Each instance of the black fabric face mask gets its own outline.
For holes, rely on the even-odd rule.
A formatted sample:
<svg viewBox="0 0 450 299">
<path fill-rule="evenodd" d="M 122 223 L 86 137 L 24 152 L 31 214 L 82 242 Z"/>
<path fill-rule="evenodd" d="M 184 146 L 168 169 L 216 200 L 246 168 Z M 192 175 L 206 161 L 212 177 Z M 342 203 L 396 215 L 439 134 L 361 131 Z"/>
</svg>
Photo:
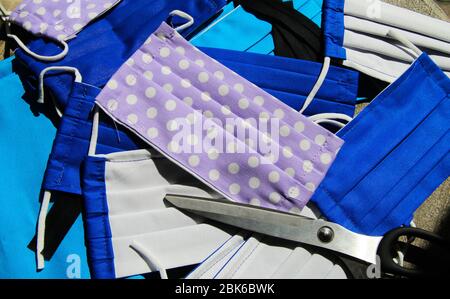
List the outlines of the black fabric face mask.
<svg viewBox="0 0 450 299">
<path fill-rule="evenodd" d="M 254 15 L 258 18 L 271 24 L 273 28 L 272 33 L 275 47 L 274 54 L 278 56 L 300 59 L 319 62 L 323 62 L 323 42 L 321 29 L 312 21 L 301 13 L 294 9 L 292 2 L 283 2 L 280 0 L 234 0 L 235 6 L 240 5 L 248 12 Z"/>
</svg>

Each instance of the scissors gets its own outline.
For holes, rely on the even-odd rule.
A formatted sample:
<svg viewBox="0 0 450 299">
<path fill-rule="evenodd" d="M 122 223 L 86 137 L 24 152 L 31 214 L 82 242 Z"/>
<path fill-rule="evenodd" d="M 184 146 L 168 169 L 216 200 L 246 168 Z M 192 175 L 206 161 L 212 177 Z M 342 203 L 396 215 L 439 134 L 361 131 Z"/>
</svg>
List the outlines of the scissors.
<svg viewBox="0 0 450 299">
<path fill-rule="evenodd" d="M 308 245 L 336 253 L 351 273 L 354 278 L 368 278 L 367 268 L 371 265 L 380 265 L 382 273 L 392 275 L 411 278 L 428 277 L 450 277 L 450 242 L 437 235 L 420 229 L 407 227 L 395 229 L 382 236 L 369 236 L 355 233 L 335 223 L 313 219 L 298 215 L 290 214 L 258 207 L 236 203 L 223 199 L 210 199 L 206 198 L 174 195 L 167 195 L 165 199 L 177 208 L 181 209 L 214 221 L 262 234 Z M 442 249 L 443 254 L 433 254 L 427 250 L 399 241 L 402 236 L 417 238 L 425 240 Z M 393 260 L 397 255 L 399 246 L 408 249 L 410 261 L 405 254 L 405 260 L 421 267 L 415 269 L 402 267 Z"/>
</svg>

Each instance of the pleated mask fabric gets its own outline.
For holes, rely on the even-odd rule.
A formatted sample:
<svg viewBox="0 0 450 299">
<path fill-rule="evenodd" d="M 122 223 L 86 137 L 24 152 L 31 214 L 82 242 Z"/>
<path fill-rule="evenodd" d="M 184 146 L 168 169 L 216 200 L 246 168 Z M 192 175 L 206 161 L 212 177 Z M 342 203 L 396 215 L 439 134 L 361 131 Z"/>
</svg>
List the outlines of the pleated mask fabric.
<svg viewBox="0 0 450 299">
<path fill-rule="evenodd" d="M 272 26 L 267 22 L 260 20 L 250 13 L 246 12 L 242 6 L 234 7 L 234 3 L 230 3 L 224 8 L 224 12 L 214 22 L 191 39 L 191 42 L 198 47 L 210 47 L 263 54 L 274 54 L 275 45 L 271 34 Z M 321 22 L 322 0 L 294 0 L 293 5 L 294 9 L 298 11 L 313 21 L 316 25 L 320 26 Z"/>
<path fill-rule="evenodd" d="M 178 9 L 190 15 L 194 20 L 194 25 L 182 31 L 183 37 L 188 35 L 217 13 L 225 4 L 225 0 L 193 0 L 189 1 L 175 0 L 170 1 L 158 0 L 122 0 L 118 5 L 78 33 L 76 38 L 69 41 L 70 50 L 65 58 L 55 62 L 46 62 L 35 59 L 20 49 L 16 52 L 17 58 L 26 66 L 29 72 L 21 75 L 31 85 L 35 86 L 43 70 L 49 67 L 61 66 L 77 68 L 82 76 L 84 83 L 102 88 L 123 63 L 142 45 L 148 36 L 158 28 L 161 22 L 167 19 L 171 12 Z M 46 74 L 44 82 L 47 89 L 54 97 L 58 106 L 63 111 L 68 102 L 74 79 L 72 74 L 59 72 Z M 51 56 L 61 52 L 60 48 L 52 42 L 42 38 L 38 38 L 27 45 L 30 50 L 42 55 Z M 174 27 L 187 21 L 177 16 L 172 16 L 171 21 Z"/>
<path fill-rule="evenodd" d="M 450 105 L 449 97 L 450 87 L 450 80 L 426 54 L 422 54 L 405 73 L 380 94 L 366 109 L 337 134 L 346 142 L 326 177 L 314 195 L 313 200 L 329 220 L 340 224 L 355 232 L 371 235 L 382 235 L 393 229 L 410 223 L 414 212 L 450 174 L 450 157 L 449 153 L 450 135 Z"/>
<path fill-rule="evenodd" d="M 407 70 L 414 59 L 410 50 L 389 36 L 389 31 L 394 30 L 400 33 L 418 47 L 429 54 L 433 61 L 448 75 L 450 74 L 450 23 L 430 17 L 402 8 L 379 1 L 337 0 L 324 0 L 323 25 L 325 40 L 325 56 L 342 60 L 344 65 L 355 69 L 377 79 L 391 83 Z"/>
<path fill-rule="evenodd" d="M 303 208 L 322 179 L 335 158 L 337 152 L 342 145 L 342 140 L 303 116 L 199 51 L 185 40 L 171 27 L 164 22 L 160 27 L 114 76 L 96 99 L 100 107 L 115 120 L 128 128 L 144 140 L 225 197 L 239 202 L 259 204 L 265 207 L 294 212 Z M 267 145 L 271 145 L 272 149 L 264 149 L 250 138 L 237 137 L 237 127 L 242 133 L 247 129 Z M 203 139 L 202 132 L 176 132 L 182 127 L 196 125 L 207 129 L 207 138 Z M 271 132 L 262 132 L 252 124 L 252 119 L 258 118 L 271 125 Z M 226 118 L 236 121 L 231 129 Z M 225 136 L 226 142 L 219 144 Z"/>
<path fill-rule="evenodd" d="M 298 246 L 298 243 L 291 242 L 269 237 L 254 234 L 247 237 L 238 234 L 232 238 L 188 276 L 187 279 L 347 279 L 347 275 L 342 267 L 331 260 L 317 253 L 310 249 L 306 249 Z"/>
<path fill-rule="evenodd" d="M 88 253 L 92 277 L 98 279 L 113 279 L 160 271 L 161 278 L 167 278 L 167 270 L 199 263 L 208 257 L 210 253 L 227 241 L 235 233 L 235 229 L 222 226 L 209 224 L 202 218 L 179 211 L 164 200 L 166 193 L 189 196 L 200 196 L 213 199 L 220 196 L 154 150 L 138 150 L 105 155 L 97 155 L 89 156 L 86 161 L 83 187 L 85 199 L 86 221 Z"/>
<path fill-rule="evenodd" d="M 95 104 L 95 98 L 100 93 L 101 89 L 84 83 L 79 83 L 75 82 L 64 115 L 62 116 L 47 165 L 45 173 L 43 186 L 45 190 L 61 192 L 80 195 L 82 194 L 80 174 L 81 176 L 81 166 L 88 153 L 92 128 L 92 115 Z M 97 154 L 108 154 L 123 151 L 135 150 L 145 148 L 145 143 L 120 129 L 111 121 L 107 119 L 102 119 L 99 126 L 99 138 L 97 148 Z"/>
<path fill-rule="evenodd" d="M 35 58 L 50 61 L 61 59 L 67 54 L 68 48 L 66 41 L 76 37 L 76 34 L 93 21 L 118 4 L 121 0 L 83 0 L 67 1 L 61 0 L 45 1 L 25 0 L 13 11 L 9 17 L 9 21 L 24 28 L 26 30 L 35 35 L 44 37 L 62 44 L 64 49 L 61 55 L 53 56 L 41 56 L 29 50 L 17 36 L 9 33 L 8 36 L 14 38 L 20 47 L 30 55 Z"/>
<path fill-rule="evenodd" d="M 323 252 L 310 248 L 305 248 L 296 243 L 270 237 L 265 237 L 251 232 L 241 231 L 230 239 L 213 253 L 186 277 L 186 279 L 297 279 L 305 278 L 308 279 L 346 279 L 347 276 L 343 268 L 336 262 L 336 258 L 330 255 L 326 256 Z M 316 219 L 320 216 L 317 210 L 308 206 L 302 211 L 301 215 L 312 219 Z"/>
<path fill-rule="evenodd" d="M 305 105 L 305 100 L 316 82 L 323 64 L 309 61 L 253 53 L 214 48 L 200 48 L 200 50 L 212 58 L 216 60 L 280 100 L 287 105 L 298 111 Z M 345 114 L 351 117 L 354 116 L 357 99 L 359 74 L 357 72 L 339 67 L 332 66 L 329 71 L 324 83 L 325 87 L 320 89 L 317 95 L 305 111 L 303 115 L 310 116 L 323 113 L 336 113 Z"/>
</svg>

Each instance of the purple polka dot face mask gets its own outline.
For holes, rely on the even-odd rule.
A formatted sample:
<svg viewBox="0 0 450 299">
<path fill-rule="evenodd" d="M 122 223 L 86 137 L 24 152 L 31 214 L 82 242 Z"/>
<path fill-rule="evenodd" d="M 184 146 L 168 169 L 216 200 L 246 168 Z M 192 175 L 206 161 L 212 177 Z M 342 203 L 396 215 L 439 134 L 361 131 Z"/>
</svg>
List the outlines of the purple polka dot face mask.
<svg viewBox="0 0 450 299">
<path fill-rule="evenodd" d="M 344 142 L 337 137 L 195 48 L 171 27 L 164 22 L 160 27 L 130 59 L 120 68 L 97 98 L 97 102 L 104 111 L 114 119 L 131 130 L 168 158 L 230 200 L 293 213 L 299 212 L 307 203 L 327 172 Z"/>
<path fill-rule="evenodd" d="M 47 59 L 29 51 L 20 39 L 16 36 L 12 34 L 8 34 L 9 37 L 14 38 L 21 48 L 30 52 L 29 54 L 42 60 L 56 60 L 63 57 L 67 51 L 67 46 L 66 41 L 71 39 L 88 24 L 118 4 L 121 0 L 26 0 L 11 13 L 9 20 L 13 23 L 22 27 L 31 33 L 37 36 L 43 36 L 58 42 L 64 46 L 64 51 L 60 55 L 53 59 Z"/>
</svg>

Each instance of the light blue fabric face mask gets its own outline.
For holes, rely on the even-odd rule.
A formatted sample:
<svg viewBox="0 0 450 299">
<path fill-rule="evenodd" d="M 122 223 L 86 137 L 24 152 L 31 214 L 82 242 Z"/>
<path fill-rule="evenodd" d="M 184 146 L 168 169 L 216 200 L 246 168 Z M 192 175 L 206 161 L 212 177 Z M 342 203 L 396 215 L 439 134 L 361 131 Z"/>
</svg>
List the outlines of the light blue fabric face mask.
<svg viewBox="0 0 450 299">
<path fill-rule="evenodd" d="M 271 34 L 272 27 L 270 24 L 259 19 L 247 12 L 240 6 L 235 8 L 233 3 L 229 3 L 224 9 L 223 13 L 218 17 L 216 21 L 192 38 L 191 41 L 196 47 L 211 47 L 264 54 L 273 54 L 274 44 Z M 320 27 L 321 19 L 321 14 L 322 0 L 293 0 L 294 8 L 312 20 Z"/>
<path fill-rule="evenodd" d="M 18 76 L 12 72 L 12 58 L 0 62 L 0 137 L 0 164 L 2 165 L 0 173 L 0 204 L 3 208 L 0 212 L 0 226 L 4 228 L 0 232 L 0 278 L 47 278 L 59 279 L 70 278 L 89 278 L 89 271 L 87 265 L 86 250 L 84 246 L 84 232 L 81 217 L 75 223 L 66 238 L 48 263 L 45 270 L 38 273 L 35 267 L 35 253 L 27 247 L 35 232 L 35 224 L 39 209 L 39 202 L 41 186 L 47 160 L 56 131 L 49 119 L 41 115 L 35 115 L 23 98 L 24 90 Z"/>
</svg>

